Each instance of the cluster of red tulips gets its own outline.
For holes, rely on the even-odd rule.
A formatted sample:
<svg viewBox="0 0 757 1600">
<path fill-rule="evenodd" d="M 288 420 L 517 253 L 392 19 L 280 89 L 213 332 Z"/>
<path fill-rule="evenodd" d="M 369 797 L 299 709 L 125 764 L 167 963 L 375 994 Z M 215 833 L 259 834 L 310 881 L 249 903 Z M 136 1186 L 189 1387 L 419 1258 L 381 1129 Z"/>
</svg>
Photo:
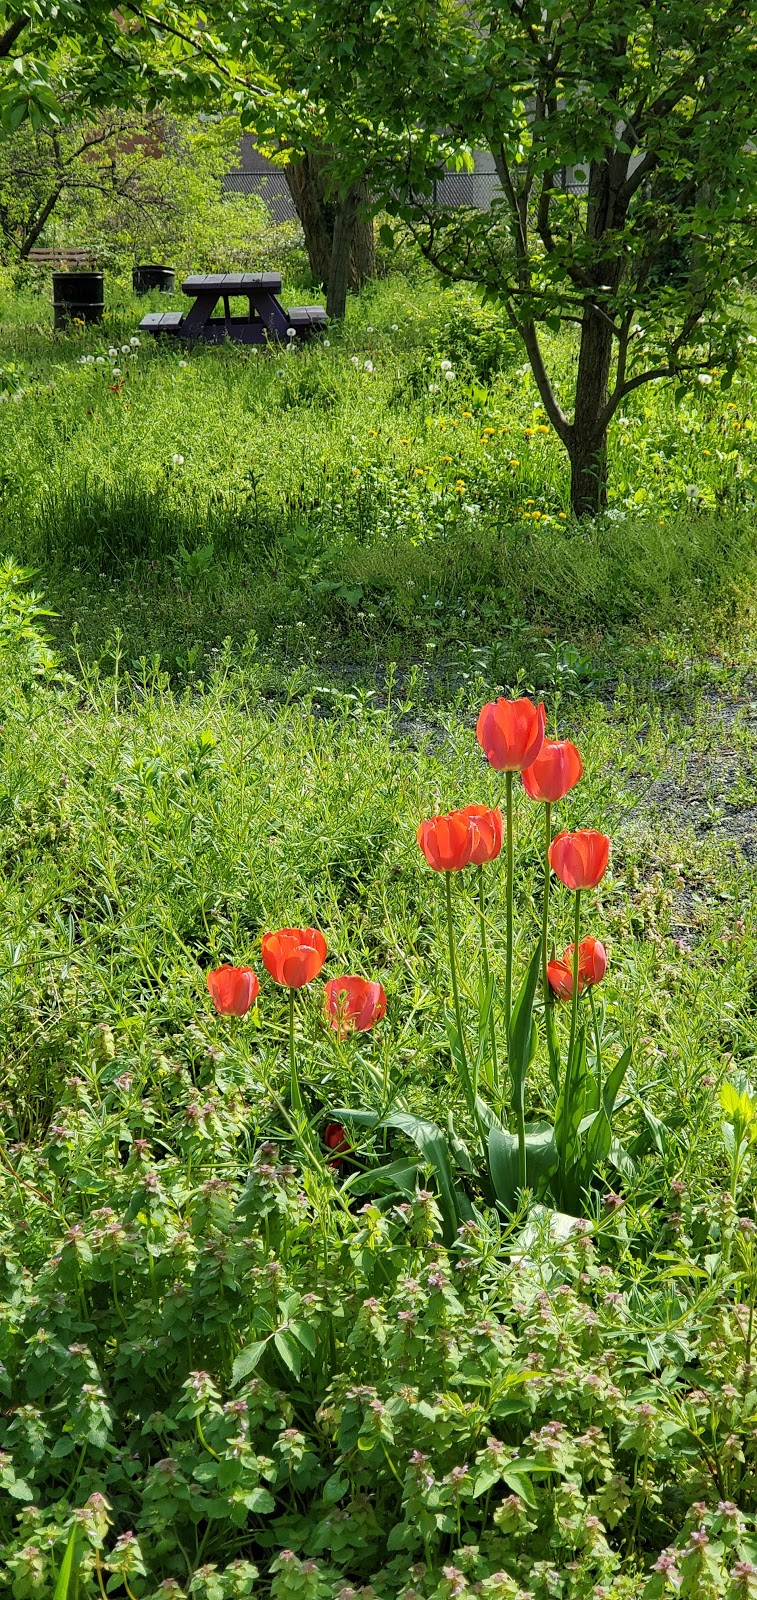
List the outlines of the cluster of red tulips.
<svg viewBox="0 0 757 1600">
<path fill-rule="evenodd" d="M 295 991 L 311 983 L 319 976 L 327 957 L 327 947 L 323 934 L 315 928 L 285 928 L 262 935 L 261 947 L 263 964 L 275 983 L 289 990 L 290 1084 L 291 1103 L 294 1111 L 301 1111 L 302 1105 L 295 1057 L 294 1000 Z M 327 981 L 324 987 L 325 1013 L 334 1031 L 342 1038 L 352 1030 L 367 1031 L 385 1015 L 386 995 L 381 983 L 353 975 L 343 975 Z M 207 986 L 216 1009 L 222 1015 L 245 1016 L 260 995 L 260 981 L 253 969 L 248 967 L 224 965 L 207 973 Z"/>
<path fill-rule="evenodd" d="M 487 944 L 484 869 L 506 848 L 506 944 L 504 1034 L 510 1052 L 513 1011 L 513 778 L 519 772 L 526 796 L 545 807 L 545 862 L 542 913 L 541 962 L 544 1007 L 548 1018 L 553 1000 L 572 1001 L 569 1064 L 576 1036 L 578 996 L 603 980 L 607 962 L 603 946 L 595 937 L 580 938 L 581 893 L 598 885 L 608 867 L 610 840 L 595 830 L 552 833 L 552 808 L 579 782 L 583 769 L 579 750 L 569 740 L 553 741 L 545 736 L 545 708 L 526 699 L 499 699 L 483 707 L 477 721 L 477 738 L 491 767 L 505 775 L 505 809 L 474 804 L 422 821 L 417 832 L 418 843 L 428 864 L 445 878 L 450 967 L 460 1058 L 467 1073 L 452 910 L 452 876 L 469 866 L 478 867 L 481 952 L 485 988 L 491 990 Z M 318 978 L 328 953 L 322 932 L 312 928 L 285 928 L 262 936 L 262 962 L 275 983 L 289 990 L 291 1097 L 292 1110 L 302 1110 L 295 1055 L 294 992 Z M 352 974 L 330 979 L 324 986 L 325 1015 L 340 1039 L 351 1030 L 367 1031 L 386 1014 L 386 996 L 381 983 Z M 258 998 L 261 983 L 250 967 L 221 966 L 208 974 L 207 985 L 218 1012 L 243 1017 Z M 552 872 L 575 896 L 575 938 L 559 958 L 549 952 L 549 899 Z M 488 1084 L 501 1103 L 494 1008 L 490 992 L 486 1028 L 489 1038 Z M 557 1090 L 558 1060 L 553 1026 L 547 1027 L 547 1038 L 553 1082 Z M 523 1094 L 515 1108 L 521 1146 L 525 1150 Z"/>
</svg>

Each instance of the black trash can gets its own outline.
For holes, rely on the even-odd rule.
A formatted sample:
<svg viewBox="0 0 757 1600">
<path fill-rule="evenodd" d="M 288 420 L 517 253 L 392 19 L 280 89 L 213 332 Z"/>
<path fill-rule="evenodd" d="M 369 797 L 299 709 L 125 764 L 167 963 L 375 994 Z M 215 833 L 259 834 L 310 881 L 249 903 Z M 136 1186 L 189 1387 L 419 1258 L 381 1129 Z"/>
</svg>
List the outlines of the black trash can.
<svg viewBox="0 0 757 1600">
<path fill-rule="evenodd" d="M 143 264 L 134 267 L 132 275 L 134 292 L 139 295 L 143 294 L 155 289 L 165 292 L 172 292 L 174 288 L 175 276 L 175 269 L 163 265 Z"/>
<path fill-rule="evenodd" d="M 89 324 L 101 323 L 104 310 L 104 280 L 102 272 L 53 272 L 54 325 L 56 329 L 64 329 L 74 320 Z"/>
</svg>

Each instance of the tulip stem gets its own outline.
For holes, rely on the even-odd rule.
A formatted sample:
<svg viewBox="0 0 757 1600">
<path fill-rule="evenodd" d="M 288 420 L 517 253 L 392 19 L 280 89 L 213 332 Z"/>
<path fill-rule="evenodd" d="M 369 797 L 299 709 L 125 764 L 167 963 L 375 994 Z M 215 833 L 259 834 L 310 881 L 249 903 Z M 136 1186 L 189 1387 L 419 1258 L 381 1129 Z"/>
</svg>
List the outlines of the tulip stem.
<svg viewBox="0 0 757 1600">
<path fill-rule="evenodd" d="M 486 908 L 483 865 L 479 865 L 478 871 L 479 885 L 479 910 L 482 965 L 485 993 L 489 991 L 490 975 L 486 930 Z M 489 1012 L 489 1025 L 492 1075 L 492 1091 L 497 1097 L 499 1088 L 499 1076 L 496 1043 L 496 1033 L 493 1002 L 493 997 Z"/>
<path fill-rule="evenodd" d="M 451 871 L 445 871 L 447 926 L 452 990 L 459 1042 L 460 1056 L 465 1078 L 465 1086 L 469 1101 L 471 1098 L 471 1087 L 464 1039 L 461 1006 L 458 986 L 452 911 Z M 475 1115 L 475 1096 L 470 1109 Z"/>
<path fill-rule="evenodd" d="M 598 1100 L 598 1109 L 602 1109 L 602 1087 L 601 1038 L 599 1022 L 593 988 L 589 986 L 589 997 L 591 1009 L 595 1041 L 597 1090 Z"/>
<path fill-rule="evenodd" d="M 513 888 L 514 866 L 513 829 L 513 771 L 507 771 L 505 775 L 506 813 L 506 967 L 505 990 L 505 1009 L 507 1036 L 509 1044 L 512 1009 L 513 967 Z"/>
<path fill-rule="evenodd" d="M 549 1008 L 554 1004 L 548 974 L 549 950 L 549 910 L 551 879 L 551 868 L 549 858 L 549 851 L 552 840 L 551 802 L 545 802 L 545 851 L 542 919 L 542 975 L 545 1016 L 545 1027 L 550 1065 L 550 1074 L 553 1086 L 556 1090 L 559 1082 L 559 1063 L 556 1057 L 554 1037 Z"/>
<path fill-rule="evenodd" d="M 575 894 L 574 923 L 574 938 L 572 984 L 572 997 L 570 1034 L 567 1072 L 570 1077 L 573 1066 L 573 1058 L 577 1028 L 579 984 L 579 969 L 580 957 L 579 952 L 580 930 L 580 905 L 581 893 L 578 889 Z"/>
<path fill-rule="evenodd" d="M 290 1098 L 292 1109 L 295 1113 L 302 1113 L 302 1102 L 296 1064 L 295 1041 L 295 1027 L 294 988 L 289 988 L 289 1044 L 290 1066 Z"/>
</svg>

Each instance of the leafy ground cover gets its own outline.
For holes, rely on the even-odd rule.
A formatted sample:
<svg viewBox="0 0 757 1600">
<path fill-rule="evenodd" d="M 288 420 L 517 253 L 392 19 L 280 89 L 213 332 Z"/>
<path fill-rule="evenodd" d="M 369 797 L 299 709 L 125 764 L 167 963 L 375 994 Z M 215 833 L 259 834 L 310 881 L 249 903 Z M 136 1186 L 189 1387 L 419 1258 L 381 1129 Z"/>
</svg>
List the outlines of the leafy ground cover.
<svg viewBox="0 0 757 1600">
<path fill-rule="evenodd" d="M 657 390 L 618 433 L 611 516 L 586 530 L 561 519 L 564 472 L 501 330 L 470 303 L 395 279 L 364 298 L 339 339 L 292 357 L 134 348 L 135 303 L 127 299 L 104 333 L 56 340 L 28 300 L 2 308 L 4 549 L 38 568 L 39 603 L 10 565 L 0 574 L 0 829 L 4 882 L 0 991 L 3 1067 L 0 1149 L 0 1579 L 15 1600 L 112 1595 L 378 1599 L 742 1597 L 757 1594 L 753 1209 L 755 882 L 752 446 L 747 383 L 714 400 L 714 383 L 684 401 Z M 548 1213 L 484 1204 L 476 1173 L 455 1173 L 472 1213 L 448 1242 L 432 1161 L 405 1193 L 375 1184 L 375 1166 L 417 1155 L 399 1129 L 352 1128 L 347 1151 L 323 1141 L 334 1106 L 396 1103 L 474 1143 L 469 1106 L 449 1058 L 445 895 L 415 843 L 420 818 L 502 795 L 472 733 L 483 701 L 525 690 L 545 692 L 549 730 L 576 740 L 585 775 L 557 809 L 561 828 L 602 827 L 614 845 L 586 927 L 606 944 L 609 968 L 598 992 L 608 1049 L 633 1048 L 619 1128 L 633 1165 L 602 1168 L 576 1222 L 557 1239 Z M 358 971 L 383 983 L 388 1013 L 372 1031 L 339 1040 L 326 1021 L 319 983 L 302 992 L 295 1039 L 308 1139 L 290 1115 L 287 1002 L 258 959 L 264 930 L 318 925 L 329 947 L 322 978 Z M 516 795 L 517 973 L 522 975 L 539 935 L 543 815 Z M 243 1019 L 217 1016 L 204 983 L 209 967 L 249 962 L 263 977 L 260 1000 Z M 464 1022 L 476 1032 L 478 905 L 462 892 L 453 907 Z M 501 990 L 505 964 L 503 867 L 493 863 L 486 906 L 490 964 Z M 555 1107 L 543 1039 L 526 1081 L 529 1122 Z M 555 948 L 572 939 L 568 893 L 553 897 Z"/>
</svg>

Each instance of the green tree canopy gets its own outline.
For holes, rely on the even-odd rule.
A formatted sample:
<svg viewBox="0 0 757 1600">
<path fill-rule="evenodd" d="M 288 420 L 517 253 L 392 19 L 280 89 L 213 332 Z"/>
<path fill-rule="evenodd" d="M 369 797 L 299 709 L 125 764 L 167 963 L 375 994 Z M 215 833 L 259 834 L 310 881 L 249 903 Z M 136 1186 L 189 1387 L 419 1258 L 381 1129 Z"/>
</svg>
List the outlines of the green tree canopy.
<svg viewBox="0 0 757 1600">
<path fill-rule="evenodd" d="M 636 387 L 660 377 L 691 381 L 715 368 L 726 383 L 738 359 L 744 331 L 737 292 L 755 268 L 757 209 L 757 5 L 751 0 L 471 0 L 334 0 L 305 7 L 297 0 L 232 0 L 232 14 L 213 18 L 234 56 L 270 67 L 285 92 L 265 103 L 248 102 L 245 115 L 305 148 L 315 137 L 332 152 L 340 183 L 367 171 L 376 200 L 408 222 L 428 259 L 448 278 L 471 280 L 502 303 L 525 345 L 543 405 L 570 457 L 574 510 L 594 512 L 605 502 L 607 429 L 618 407 Z M 436 205 L 433 182 L 444 156 L 469 166 L 475 147 L 491 151 L 499 184 L 490 211 Z M 577 328 L 577 358 L 571 382 L 558 384 L 549 371 L 542 331 L 565 323 Z M 281 85 L 281 58 L 288 62 L 287 85 Z"/>
</svg>

